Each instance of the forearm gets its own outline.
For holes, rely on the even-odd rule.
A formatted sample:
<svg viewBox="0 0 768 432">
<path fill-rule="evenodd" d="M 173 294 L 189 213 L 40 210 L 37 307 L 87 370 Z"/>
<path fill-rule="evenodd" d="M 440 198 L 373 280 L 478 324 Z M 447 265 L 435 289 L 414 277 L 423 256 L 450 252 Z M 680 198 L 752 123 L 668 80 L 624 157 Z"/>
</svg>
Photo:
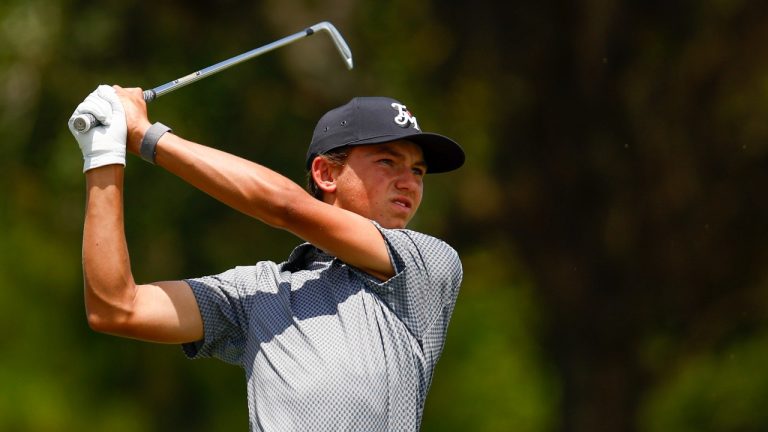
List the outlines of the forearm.
<svg viewBox="0 0 768 432">
<path fill-rule="evenodd" d="M 155 163 L 230 207 L 272 226 L 286 230 L 306 241 L 350 264 L 383 280 L 392 275 L 393 271 L 386 246 L 380 233 L 367 217 L 328 204 L 312 197 L 299 185 L 275 171 L 242 158 L 185 140 L 172 133 L 165 133 L 157 142 L 155 149 Z M 140 89 L 116 89 L 126 107 L 128 151 L 138 156 L 143 138 L 150 126 Z"/>
<path fill-rule="evenodd" d="M 119 165 L 109 165 L 86 172 L 86 184 L 87 190 L 85 220 L 83 239 L 83 268 L 85 287 L 85 301 L 89 324 L 97 330 L 108 331 L 109 322 L 129 313 L 135 293 L 135 285 L 131 273 L 123 220 L 123 182 L 124 168 Z"/>
<path fill-rule="evenodd" d="M 239 157 L 185 140 L 173 134 L 165 134 L 160 140 L 157 146 L 156 163 L 199 189 L 227 205 L 241 212 L 273 226 L 285 227 L 284 217 L 289 205 L 299 199 L 305 199 L 310 197 L 299 185 L 273 170 Z"/>
<path fill-rule="evenodd" d="M 291 206 L 302 200 L 312 199 L 299 185 L 276 172 L 242 158 L 185 140 L 171 133 L 165 133 L 158 141 L 155 150 L 155 163 L 189 183 L 227 205 L 250 216 L 276 227 L 286 228 L 285 215 L 289 213 Z M 126 108 L 127 128 L 127 150 L 139 156 L 141 142 L 150 126 L 141 89 L 124 89 L 116 87 L 118 95 L 123 98 L 123 104 Z"/>
<path fill-rule="evenodd" d="M 383 280 L 394 275 L 386 246 L 380 233 L 368 219 L 352 212 L 331 206 L 312 197 L 295 182 L 268 168 L 230 154 L 184 140 L 172 134 L 166 134 L 157 142 L 156 163 L 187 182 L 229 206 L 275 227 L 287 230 L 304 240 L 356 267 Z"/>
</svg>

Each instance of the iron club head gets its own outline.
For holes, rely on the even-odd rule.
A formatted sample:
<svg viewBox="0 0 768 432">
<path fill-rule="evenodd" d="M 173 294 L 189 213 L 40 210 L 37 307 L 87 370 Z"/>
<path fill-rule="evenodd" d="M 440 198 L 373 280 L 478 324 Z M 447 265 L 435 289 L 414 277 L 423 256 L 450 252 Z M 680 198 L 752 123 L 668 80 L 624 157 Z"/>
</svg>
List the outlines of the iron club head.
<svg viewBox="0 0 768 432">
<path fill-rule="evenodd" d="M 325 21 L 314 25 L 309 28 L 312 32 L 325 31 L 329 34 L 334 44 L 345 62 L 348 69 L 353 69 L 353 63 L 352 54 L 350 49 L 346 42 L 338 31 L 330 22 Z"/>
</svg>

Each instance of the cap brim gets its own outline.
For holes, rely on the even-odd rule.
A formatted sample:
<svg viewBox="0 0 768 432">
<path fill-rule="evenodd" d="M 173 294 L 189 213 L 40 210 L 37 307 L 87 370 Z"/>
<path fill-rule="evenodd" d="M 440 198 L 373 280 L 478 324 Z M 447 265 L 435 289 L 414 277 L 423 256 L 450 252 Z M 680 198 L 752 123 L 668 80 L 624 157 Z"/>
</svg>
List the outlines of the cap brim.
<svg viewBox="0 0 768 432">
<path fill-rule="evenodd" d="M 425 161 L 427 165 L 427 173 L 439 173 L 448 172 L 457 169 L 463 165 L 465 161 L 465 154 L 460 145 L 451 139 L 442 135 L 431 133 L 421 133 L 399 138 L 410 141 L 420 146 L 423 152 Z"/>
<path fill-rule="evenodd" d="M 345 143 L 339 146 L 352 146 L 374 144 L 379 144 L 399 140 L 406 140 L 418 145 L 422 150 L 427 168 L 427 173 L 442 173 L 451 171 L 457 169 L 463 165 L 465 161 L 465 154 L 460 145 L 451 139 L 442 135 L 431 133 L 418 133 L 409 135 L 383 135 L 352 142 Z"/>
<path fill-rule="evenodd" d="M 400 140 L 405 140 L 410 141 L 419 146 L 422 150 L 427 168 L 427 173 L 442 173 L 451 171 L 457 169 L 463 165 L 465 161 L 465 154 L 460 145 L 451 139 L 442 135 L 431 133 L 417 133 L 409 135 L 383 135 L 340 144 L 333 148 L 348 146 L 353 146 L 375 144 L 380 144 Z M 310 154 L 307 160 L 307 169 L 309 169 L 312 161 L 318 154 Z"/>
</svg>

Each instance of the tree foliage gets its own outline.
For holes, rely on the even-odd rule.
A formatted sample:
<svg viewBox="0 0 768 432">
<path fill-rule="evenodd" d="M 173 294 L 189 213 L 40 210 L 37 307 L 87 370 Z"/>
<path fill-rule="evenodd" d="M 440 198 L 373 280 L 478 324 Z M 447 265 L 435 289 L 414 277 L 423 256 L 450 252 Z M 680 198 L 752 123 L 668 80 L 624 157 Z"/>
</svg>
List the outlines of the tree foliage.
<svg viewBox="0 0 768 432">
<path fill-rule="evenodd" d="M 146 344 L 92 333 L 84 319 L 80 255 L 84 194 L 80 154 L 65 124 L 76 104 L 100 82 L 150 88 L 325 20 L 335 23 L 351 46 L 357 67 L 348 73 L 327 38 L 309 38 L 158 99 L 150 105 L 150 115 L 186 137 L 258 161 L 303 184 L 303 157 L 316 120 L 328 109 L 358 95 L 387 95 L 406 101 L 424 129 L 452 136 L 464 146 L 469 160 L 461 171 L 427 178 L 425 201 L 412 227 L 446 239 L 462 254 L 465 280 L 425 412 L 423 430 L 532 431 L 701 431 L 764 430 L 768 422 L 767 328 L 768 280 L 768 202 L 763 195 L 768 179 L 768 58 L 761 52 L 768 37 L 768 4 L 731 0 L 708 2 L 405 2 L 279 1 L 198 3 L 59 0 L 7 0 L 0 4 L 0 227 L 0 417 L 0 430 L 69 431 L 245 430 L 247 419 L 243 371 L 214 361 L 186 361 L 177 347 Z M 134 273 L 140 282 L 197 276 L 262 259 L 281 261 L 299 240 L 240 215 L 159 169 L 130 156 L 127 167 L 126 226 Z"/>
</svg>

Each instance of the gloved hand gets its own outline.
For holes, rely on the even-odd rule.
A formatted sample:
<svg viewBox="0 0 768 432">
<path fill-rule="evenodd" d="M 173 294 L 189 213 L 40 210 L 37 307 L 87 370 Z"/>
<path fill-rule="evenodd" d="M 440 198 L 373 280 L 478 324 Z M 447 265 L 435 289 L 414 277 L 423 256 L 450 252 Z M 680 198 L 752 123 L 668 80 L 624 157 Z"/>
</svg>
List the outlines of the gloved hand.
<svg viewBox="0 0 768 432">
<path fill-rule="evenodd" d="M 87 96 L 83 102 L 78 105 L 69 120 L 68 125 L 71 132 L 77 141 L 83 154 L 84 162 L 83 172 L 105 165 L 116 164 L 125 165 L 126 153 L 126 137 L 127 133 L 125 112 L 120 100 L 111 86 L 99 85 L 96 90 Z M 77 115 L 91 113 L 101 124 L 84 133 L 77 132 L 73 126 L 73 120 Z"/>
</svg>

